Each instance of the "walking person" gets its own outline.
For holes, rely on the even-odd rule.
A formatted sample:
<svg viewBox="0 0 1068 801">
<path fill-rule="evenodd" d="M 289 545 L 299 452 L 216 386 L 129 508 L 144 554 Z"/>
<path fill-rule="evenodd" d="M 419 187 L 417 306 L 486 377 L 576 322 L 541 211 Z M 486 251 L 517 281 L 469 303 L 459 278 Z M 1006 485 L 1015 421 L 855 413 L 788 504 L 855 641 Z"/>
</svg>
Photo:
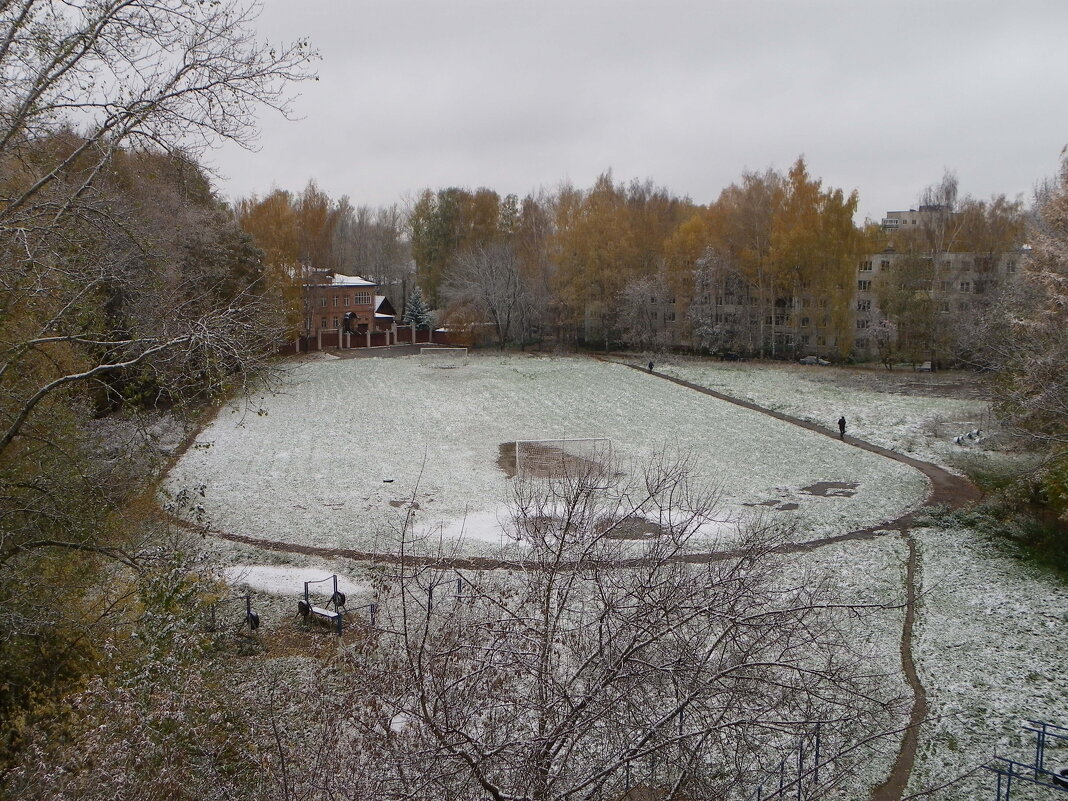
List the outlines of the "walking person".
<svg viewBox="0 0 1068 801">
<path fill-rule="evenodd" d="M 844 435 L 846 428 L 846 420 L 844 416 L 841 416 L 838 421 L 838 426 L 840 434 L 840 439 L 844 440 Z"/>
<path fill-rule="evenodd" d="M 648 365 L 648 370 L 650 373 L 653 372 L 654 368 L 654 362 L 649 360 Z"/>
</svg>

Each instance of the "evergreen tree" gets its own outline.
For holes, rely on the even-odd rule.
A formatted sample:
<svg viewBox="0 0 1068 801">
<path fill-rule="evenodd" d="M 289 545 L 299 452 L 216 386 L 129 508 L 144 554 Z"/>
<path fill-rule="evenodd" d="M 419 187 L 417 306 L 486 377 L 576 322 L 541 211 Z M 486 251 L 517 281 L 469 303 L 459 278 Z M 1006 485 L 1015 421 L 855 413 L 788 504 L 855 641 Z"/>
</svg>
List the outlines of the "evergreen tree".
<svg viewBox="0 0 1068 801">
<path fill-rule="evenodd" d="M 403 318 L 404 322 L 411 325 L 420 330 L 426 330 L 430 328 L 432 324 L 432 314 L 423 296 L 421 289 L 417 285 L 414 289 L 408 300 L 407 306 Z"/>
</svg>

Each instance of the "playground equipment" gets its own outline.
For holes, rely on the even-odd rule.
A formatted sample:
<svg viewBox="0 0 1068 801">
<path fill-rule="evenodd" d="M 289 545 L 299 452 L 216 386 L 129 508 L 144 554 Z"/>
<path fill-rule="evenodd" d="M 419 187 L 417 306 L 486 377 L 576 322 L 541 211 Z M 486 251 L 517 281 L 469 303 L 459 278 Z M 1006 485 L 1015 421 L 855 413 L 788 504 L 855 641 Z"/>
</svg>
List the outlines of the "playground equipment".
<svg viewBox="0 0 1068 801">
<path fill-rule="evenodd" d="M 335 629 L 337 635 L 342 635 L 346 599 L 346 595 L 338 589 L 338 578 L 336 574 L 319 580 L 304 582 L 304 590 L 302 599 L 297 602 L 297 613 L 303 620 L 306 625 L 314 621 L 325 623 Z M 326 606 L 320 606 L 313 603 L 311 599 L 310 586 L 332 581 L 332 592 Z"/>
<path fill-rule="evenodd" d="M 1061 758 L 1068 762 L 1068 728 L 1055 725 L 1042 721 L 1026 721 L 1021 729 L 1034 735 L 1034 754 L 1032 762 L 1017 761 L 1004 757 L 996 757 L 984 767 L 996 775 L 996 801 L 1012 801 L 1013 784 L 1021 782 L 1068 793 L 1068 764 L 1050 768 L 1046 764 L 1049 749 L 1059 749 Z"/>
<path fill-rule="evenodd" d="M 241 625 L 242 629 L 246 624 L 250 631 L 254 632 L 259 628 L 260 620 L 258 613 L 253 610 L 250 595 L 246 594 L 222 599 L 211 604 L 209 608 L 209 619 L 207 625 L 208 631 L 214 632 L 219 630 L 218 610 L 220 606 L 244 600 L 245 612 Z"/>
</svg>

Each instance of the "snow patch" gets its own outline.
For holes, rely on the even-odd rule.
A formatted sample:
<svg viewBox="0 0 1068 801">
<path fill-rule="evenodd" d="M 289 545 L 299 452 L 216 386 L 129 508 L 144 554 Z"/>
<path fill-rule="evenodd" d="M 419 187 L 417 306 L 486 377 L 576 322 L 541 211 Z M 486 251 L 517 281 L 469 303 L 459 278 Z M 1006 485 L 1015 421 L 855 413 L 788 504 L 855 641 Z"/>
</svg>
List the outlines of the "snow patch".
<svg viewBox="0 0 1068 801">
<path fill-rule="evenodd" d="M 257 591 L 278 595 L 296 595 L 303 594 L 304 582 L 319 581 L 330 578 L 332 573 L 317 568 L 259 565 L 235 565 L 224 568 L 222 572 L 227 580 L 234 585 L 242 585 Z M 338 589 L 347 595 L 351 595 L 370 590 L 370 585 L 365 582 L 356 581 L 346 576 L 338 575 Z M 332 583 L 324 582 L 309 589 L 316 594 L 329 594 L 332 590 Z"/>
</svg>

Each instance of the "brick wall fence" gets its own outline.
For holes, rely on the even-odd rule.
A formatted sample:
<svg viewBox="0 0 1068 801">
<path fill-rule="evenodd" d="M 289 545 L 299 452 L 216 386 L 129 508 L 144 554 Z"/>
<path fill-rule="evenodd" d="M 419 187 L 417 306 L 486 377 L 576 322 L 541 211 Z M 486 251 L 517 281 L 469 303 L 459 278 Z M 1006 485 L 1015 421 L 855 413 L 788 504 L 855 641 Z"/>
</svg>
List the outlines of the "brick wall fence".
<svg viewBox="0 0 1068 801">
<path fill-rule="evenodd" d="M 337 329 L 329 330 L 321 330 L 316 336 L 301 336 L 279 348 L 279 355 L 290 355 L 316 351 L 412 344 L 450 344 L 450 331 L 413 330 L 411 326 L 397 326 L 391 330 L 349 334 Z"/>
</svg>

